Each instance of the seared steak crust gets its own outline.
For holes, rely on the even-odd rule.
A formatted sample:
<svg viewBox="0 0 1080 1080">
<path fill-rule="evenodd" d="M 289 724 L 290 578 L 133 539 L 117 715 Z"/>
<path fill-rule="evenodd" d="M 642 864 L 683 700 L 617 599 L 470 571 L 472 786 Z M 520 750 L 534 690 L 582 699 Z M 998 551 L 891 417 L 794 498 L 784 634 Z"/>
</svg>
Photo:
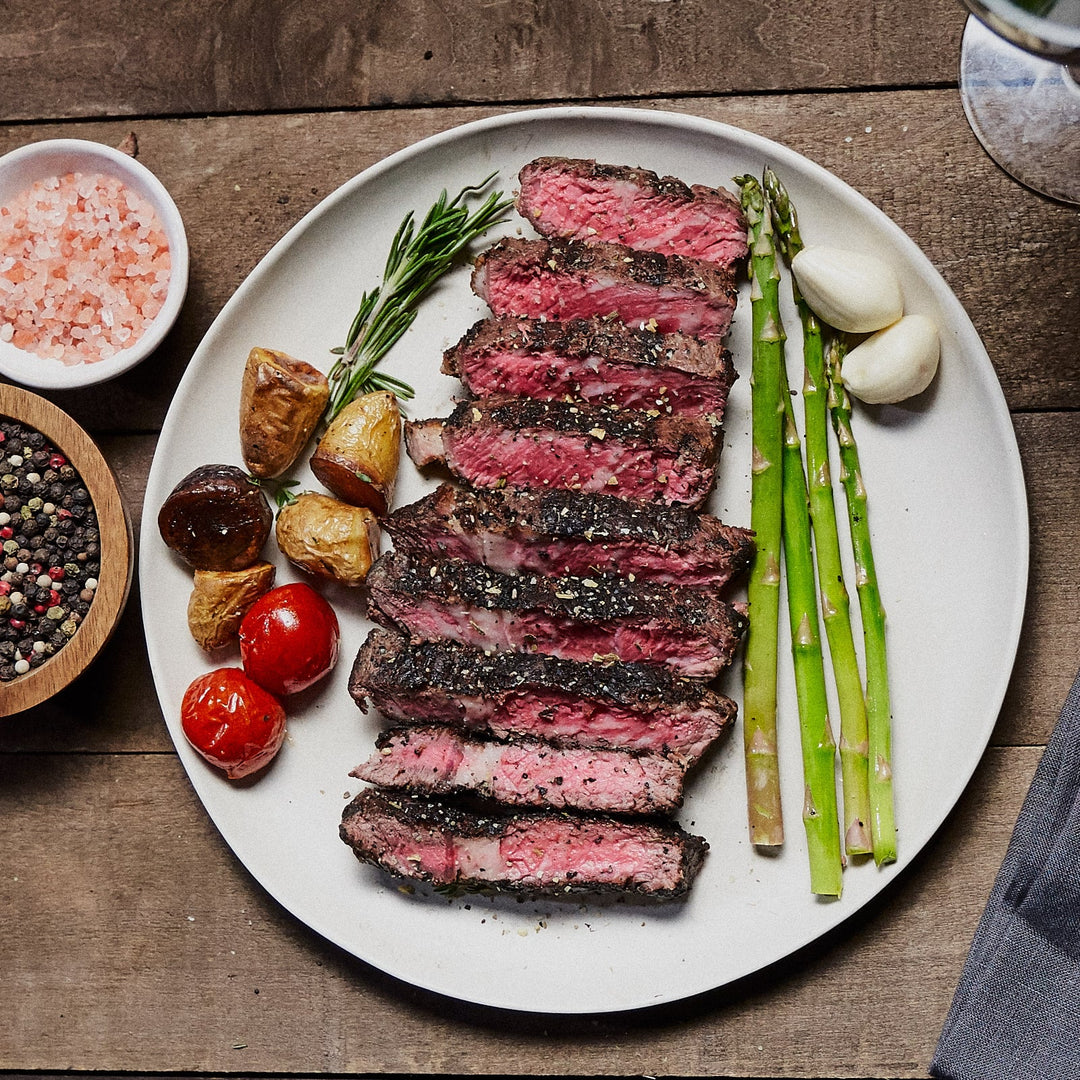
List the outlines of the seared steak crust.
<svg viewBox="0 0 1080 1080">
<path fill-rule="evenodd" d="M 668 664 L 689 676 L 711 678 L 731 661 L 746 626 L 745 613 L 708 591 L 637 582 L 610 573 L 589 578 L 501 574 L 481 565 L 455 560 L 435 561 L 411 560 L 392 552 L 383 555 L 368 574 L 369 616 L 380 625 L 394 624 L 405 628 L 416 641 L 447 637 L 480 647 L 525 652 L 539 651 L 576 660 L 612 659 Z"/>
<path fill-rule="evenodd" d="M 442 887 L 483 888 L 529 893 L 620 891 L 658 898 L 683 896 L 702 864 L 708 843 L 665 820 L 639 820 L 548 811 L 518 811 L 498 814 L 477 812 L 422 796 L 367 788 L 345 807 L 338 833 L 361 861 L 371 863 L 398 877 L 429 882 Z"/>
<path fill-rule="evenodd" d="M 700 261 L 636 250 L 623 245 L 562 240 L 504 238 L 477 256 L 472 277 L 472 289 L 498 315 L 517 315 L 531 318 L 564 320 L 614 315 L 629 324 L 646 325 L 664 332 L 681 331 L 705 337 L 723 337 L 728 331 L 738 297 L 732 273 Z"/>
<path fill-rule="evenodd" d="M 626 498 L 657 499 L 665 503 L 700 504 L 712 488 L 722 432 L 705 420 L 685 417 L 651 416 L 641 411 L 516 397 L 495 397 L 461 402 L 446 420 L 408 421 L 405 426 L 406 447 L 415 464 L 422 466 L 441 460 L 457 476 L 478 488 L 521 487 L 600 491 Z"/>
<path fill-rule="evenodd" d="M 489 732 L 500 738 L 520 734 L 542 736 L 557 745 L 627 748 L 662 753 L 687 766 L 734 724 L 736 704 L 699 680 L 681 677 L 667 667 L 652 664 L 579 662 L 544 653 L 489 652 L 448 640 L 413 643 L 396 630 L 374 629 L 359 650 L 350 675 L 349 692 L 362 710 L 371 705 L 398 724 L 437 720 L 463 729 Z"/>
<path fill-rule="evenodd" d="M 519 173 L 518 210 L 542 235 L 580 240 L 613 241 L 637 248 L 701 259 L 726 267 L 747 256 L 747 224 L 737 197 L 730 191 L 697 185 L 690 187 L 680 180 L 644 169 L 559 157 L 541 157 L 524 166 Z"/>
<path fill-rule="evenodd" d="M 593 572 L 610 572 L 684 585 L 721 585 L 748 566 L 754 550 L 753 534 L 744 529 L 725 525 L 716 518 L 681 507 L 564 490 L 532 492 L 509 489 L 481 491 L 444 484 L 425 498 L 396 510 L 384 524 L 398 552 L 425 557 L 459 558 L 483 563 L 503 572 L 532 571 L 543 573 L 587 575 Z"/>
<path fill-rule="evenodd" d="M 552 399 L 570 399 L 671 414 L 722 417 L 727 397 L 736 375 L 730 354 L 717 339 L 706 340 L 682 333 L 665 334 L 610 319 L 576 319 L 564 322 L 500 316 L 476 322 L 457 344 L 444 353 L 442 371 L 460 378 L 469 394 L 479 397 L 506 394 Z"/>
</svg>

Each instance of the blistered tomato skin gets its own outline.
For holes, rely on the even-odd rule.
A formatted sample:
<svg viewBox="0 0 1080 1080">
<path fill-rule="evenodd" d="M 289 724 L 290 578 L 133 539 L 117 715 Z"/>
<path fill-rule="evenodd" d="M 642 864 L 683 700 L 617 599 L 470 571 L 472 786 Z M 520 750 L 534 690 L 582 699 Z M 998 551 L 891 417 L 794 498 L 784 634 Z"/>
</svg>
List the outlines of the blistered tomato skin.
<svg viewBox="0 0 1080 1080">
<path fill-rule="evenodd" d="M 247 675 L 276 695 L 291 695 L 308 688 L 328 674 L 337 661 L 340 641 L 339 623 L 333 608 L 322 596 L 306 583 L 292 583 L 270 590 L 249 609 L 239 628 L 241 658 Z"/>
<path fill-rule="evenodd" d="M 253 774 L 269 764 L 281 748 L 286 732 L 286 713 L 276 697 L 255 682 L 241 668 L 220 668 L 198 677 L 188 687 L 181 704 L 181 721 L 184 735 L 197 752 L 210 763 L 224 770 L 230 779 L 237 779 Z"/>
</svg>

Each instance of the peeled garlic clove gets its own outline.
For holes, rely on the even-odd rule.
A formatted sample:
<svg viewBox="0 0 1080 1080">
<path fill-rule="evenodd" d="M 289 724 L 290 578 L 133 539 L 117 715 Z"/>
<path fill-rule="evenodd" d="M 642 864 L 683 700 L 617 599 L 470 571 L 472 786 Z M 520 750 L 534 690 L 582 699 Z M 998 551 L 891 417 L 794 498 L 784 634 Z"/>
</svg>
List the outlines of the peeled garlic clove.
<svg viewBox="0 0 1080 1080">
<path fill-rule="evenodd" d="M 866 333 L 879 330 L 897 321 L 903 315 L 903 298 L 899 279 L 890 266 L 874 256 L 823 245 L 811 245 L 801 250 L 792 261 L 792 270 L 802 295 L 810 307 L 823 322 L 841 331 L 855 333 Z"/>
<path fill-rule="evenodd" d="M 923 315 L 906 315 L 890 326 L 872 335 L 847 354 L 842 363 L 841 378 L 851 394 L 870 404 L 895 403 L 922 392 L 930 384 L 938 368 L 940 353 L 939 333 L 933 321 Z"/>
</svg>

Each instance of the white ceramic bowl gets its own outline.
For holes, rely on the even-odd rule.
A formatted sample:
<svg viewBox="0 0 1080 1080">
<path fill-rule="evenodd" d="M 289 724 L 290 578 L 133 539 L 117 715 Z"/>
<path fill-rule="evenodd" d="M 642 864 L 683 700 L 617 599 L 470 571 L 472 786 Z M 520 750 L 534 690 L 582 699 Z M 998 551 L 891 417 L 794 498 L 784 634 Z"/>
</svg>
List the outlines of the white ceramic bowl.
<svg viewBox="0 0 1080 1080">
<path fill-rule="evenodd" d="M 37 356 L 0 340 L 0 372 L 16 383 L 42 389 L 69 389 L 107 381 L 134 367 L 155 350 L 177 318 L 187 290 L 189 253 L 184 225 L 174 201 L 156 176 L 131 156 L 103 144 L 75 139 L 58 139 L 29 144 L 0 157 L 0 206 L 6 203 L 37 181 L 72 172 L 97 173 L 113 176 L 150 201 L 167 235 L 171 258 L 170 282 L 164 305 L 156 318 L 133 345 L 97 362 L 68 365 L 58 360 Z"/>
</svg>

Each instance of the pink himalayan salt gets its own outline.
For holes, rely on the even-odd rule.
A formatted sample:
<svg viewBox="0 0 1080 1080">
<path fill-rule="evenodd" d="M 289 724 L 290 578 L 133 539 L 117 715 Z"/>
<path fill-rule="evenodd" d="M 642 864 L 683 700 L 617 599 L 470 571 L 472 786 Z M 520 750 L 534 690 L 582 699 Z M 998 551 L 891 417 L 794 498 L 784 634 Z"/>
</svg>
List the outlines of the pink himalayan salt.
<svg viewBox="0 0 1080 1080">
<path fill-rule="evenodd" d="M 74 173 L 39 181 L 0 208 L 0 339 L 31 353 L 71 365 L 102 360 L 136 343 L 163 306 L 168 288 L 171 264 L 167 238 L 151 204 L 112 176 Z"/>
</svg>

